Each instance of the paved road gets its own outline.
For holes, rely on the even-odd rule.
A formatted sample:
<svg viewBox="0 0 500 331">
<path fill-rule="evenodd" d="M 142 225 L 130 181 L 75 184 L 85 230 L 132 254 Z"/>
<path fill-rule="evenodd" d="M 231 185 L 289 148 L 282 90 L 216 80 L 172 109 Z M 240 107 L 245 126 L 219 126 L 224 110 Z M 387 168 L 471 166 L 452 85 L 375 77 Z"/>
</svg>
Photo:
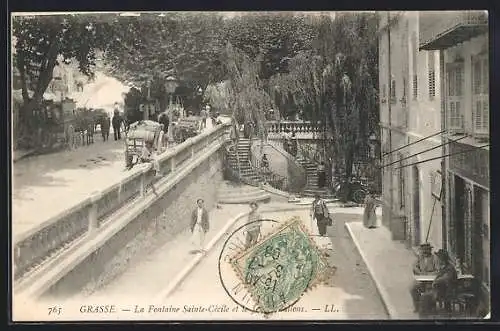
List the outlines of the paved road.
<svg viewBox="0 0 500 331">
<path fill-rule="evenodd" d="M 294 307 L 305 311 L 299 313 L 290 311 L 272 315 L 269 319 L 311 319 L 320 320 L 343 319 L 388 319 L 385 309 L 373 282 L 358 252 L 344 228 L 344 222 L 359 220 L 360 215 L 346 214 L 340 214 L 336 217 L 336 225 L 329 228 L 328 234 L 333 246 L 333 252 L 330 257 L 331 263 L 338 268 L 333 280 L 333 287 L 320 286 L 305 294 L 302 298 Z M 165 306 L 173 305 L 183 307 L 202 305 L 207 306 L 211 304 L 225 305 L 230 308 L 235 307 L 235 303 L 231 300 L 221 286 L 218 271 L 218 260 L 223 242 L 222 240 L 191 273 L 183 282 L 165 301 Z M 264 319 L 259 314 L 239 313 L 233 314 L 223 313 L 201 314 L 192 313 L 183 315 L 195 319 Z M 308 211 L 299 211 L 274 214 L 275 218 L 286 219 L 295 215 L 299 216 L 303 219 L 308 219 Z M 326 305 L 335 306 L 338 311 L 330 312 L 325 311 Z"/>
<path fill-rule="evenodd" d="M 123 139 L 115 142 L 111 139 L 104 143 L 96 136 L 95 143 L 89 146 L 82 146 L 75 150 L 36 156 L 20 160 L 14 164 L 13 169 L 12 195 L 13 223 L 12 232 L 14 236 L 25 231 L 70 207 L 86 198 L 94 191 L 102 189 L 116 182 L 120 179 L 129 175 L 124 170 L 124 161 L 123 156 L 124 144 Z"/>
</svg>

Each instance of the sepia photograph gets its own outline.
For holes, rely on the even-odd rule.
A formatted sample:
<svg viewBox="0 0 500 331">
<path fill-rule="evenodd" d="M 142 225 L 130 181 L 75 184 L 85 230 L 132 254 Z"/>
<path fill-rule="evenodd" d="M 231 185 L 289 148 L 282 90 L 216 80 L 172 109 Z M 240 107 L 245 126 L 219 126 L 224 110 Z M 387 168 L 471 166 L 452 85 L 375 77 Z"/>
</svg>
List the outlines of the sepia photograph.
<svg viewBox="0 0 500 331">
<path fill-rule="evenodd" d="M 11 241 L 11 316 L 13 322 L 113 321 L 258 321 L 289 320 L 316 321 L 489 319 L 490 313 L 490 217 L 489 28 L 487 11 L 268 11 L 42 12 L 13 12 L 10 17 Z"/>
</svg>

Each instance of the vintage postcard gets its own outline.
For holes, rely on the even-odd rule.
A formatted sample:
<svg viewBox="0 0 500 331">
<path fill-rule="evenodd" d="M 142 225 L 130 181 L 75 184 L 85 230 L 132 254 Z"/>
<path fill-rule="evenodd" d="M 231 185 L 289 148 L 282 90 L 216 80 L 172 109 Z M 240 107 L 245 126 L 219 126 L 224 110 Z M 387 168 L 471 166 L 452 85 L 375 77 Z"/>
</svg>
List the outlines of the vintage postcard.
<svg viewBox="0 0 500 331">
<path fill-rule="evenodd" d="M 14 322 L 54 321 L 337 320 L 481 319 L 490 317 L 489 54 L 488 13 L 484 11 L 248 12 L 131 12 L 11 13 L 12 232 L 11 255 L 12 318 Z"/>
</svg>

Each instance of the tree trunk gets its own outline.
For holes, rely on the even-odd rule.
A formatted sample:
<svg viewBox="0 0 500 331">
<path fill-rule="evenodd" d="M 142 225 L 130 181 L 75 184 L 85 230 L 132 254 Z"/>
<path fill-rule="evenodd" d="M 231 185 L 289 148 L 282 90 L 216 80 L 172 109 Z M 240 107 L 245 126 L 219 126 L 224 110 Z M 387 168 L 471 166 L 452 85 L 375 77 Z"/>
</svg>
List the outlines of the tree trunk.
<svg viewBox="0 0 500 331">
<path fill-rule="evenodd" d="M 40 73 L 37 81 L 35 90 L 32 98 L 29 97 L 27 85 L 27 81 L 25 71 L 25 65 L 26 65 L 24 57 L 20 56 L 18 59 L 18 66 L 21 76 L 22 84 L 23 104 L 20 108 L 20 119 L 21 123 L 20 131 L 32 138 L 35 130 L 37 129 L 30 120 L 33 118 L 33 111 L 40 106 L 44 94 L 53 76 L 53 70 L 57 63 L 57 57 L 59 53 L 60 44 L 59 37 L 59 33 L 55 33 L 52 39 L 50 48 L 47 53 L 47 58 L 40 66 Z"/>
</svg>

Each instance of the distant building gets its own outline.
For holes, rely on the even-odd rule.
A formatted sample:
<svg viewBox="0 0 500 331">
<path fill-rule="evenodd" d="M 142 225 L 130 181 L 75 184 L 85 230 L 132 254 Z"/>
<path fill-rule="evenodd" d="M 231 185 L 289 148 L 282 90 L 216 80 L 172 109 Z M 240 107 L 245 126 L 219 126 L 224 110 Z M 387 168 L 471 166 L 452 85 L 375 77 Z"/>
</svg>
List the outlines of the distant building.
<svg viewBox="0 0 500 331">
<path fill-rule="evenodd" d="M 393 239 L 404 241 L 408 247 L 415 247 L 427 241 L 436 249 L 442 248 L 442 205 L 438 192 L 432 193 L 435 181 L 440 176 L 441 162 L 439 158 L 442 154 L 441 141 L 440 80 L 439 51 L 419 51 L 419 12 L 380 12 L 379 49 L 380 114 L 382 149 L 382 164 L 387 165 L 383 170 L 382 193 L 384 203 L 382 222 L 391 231 Z M 438 158 L 434 161 L 421 162 L 432 158 Z"/>
<path fill-rule="evenodd" d="M 446 207 L 443 211 L 445 221 L 444 228 L 444 243 L 454 261 L 463 264 L 463 272 L 474 275 L 481 282 L 484 302 L 489 302 L 490 286 L 490 224 L 489 197 L 490 193 L 489 174 L 489 147 L 481 147 L 489 143 L 489 52 L 488 20 L 486 11 L 463 11 L 459 12 L 421 12 L 420 45 L 421 50 L 440 51 L 441 74 L 444 78 L 442 83 L 443 89 L 442 99 L 444 139 L 444 155 L 453 154 L 444 158 L 443 169 Z"/>
</svg>

